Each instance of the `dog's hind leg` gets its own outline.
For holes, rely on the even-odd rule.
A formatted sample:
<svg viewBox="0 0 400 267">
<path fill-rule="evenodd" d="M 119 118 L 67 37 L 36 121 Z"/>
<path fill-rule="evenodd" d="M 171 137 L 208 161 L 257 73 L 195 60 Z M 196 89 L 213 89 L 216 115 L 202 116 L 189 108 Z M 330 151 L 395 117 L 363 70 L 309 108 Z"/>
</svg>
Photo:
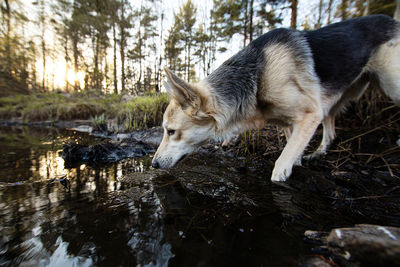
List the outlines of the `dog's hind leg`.
<svg viewBox="0 0 400 267">
<path fill-rule="evenodd" d="M 370 68 L 377 74 L 380 86 L 387 96 L 391 98 L 397 106 L 400 106 L 400 36 L 396 39 L 392 40 L 385 44 L 380 47 L 370 64 Z"/>
<path fill-rule="evenodd" d="M 327 150 L 334 139 L 335 137 L 335 117 L 332 115 L 328 115 L 323 119 L 322 123 L 323 127 L 323 135 L 322 140 L 319 146 L 316 151 L 311 154 L 304 157 L 306 160 L 315 159 L 319 158 L 327 153 Z"/>
<path fill-rule="evenodd" d="M 321 114 L 317 112 L 311 112 L 309 113 L 304 113 L 301 118 L 297 119 L 293 125 L 293 132 L 280 156 L 275 163 L 271 179 L 273 181 L 285 181 L 290 175 L 292 171 L 292 168 L 297 159 L 301 156 L 305 148 L 309 142 L 318 126 L 321 122 L 322 118 Z"/>
</svg>

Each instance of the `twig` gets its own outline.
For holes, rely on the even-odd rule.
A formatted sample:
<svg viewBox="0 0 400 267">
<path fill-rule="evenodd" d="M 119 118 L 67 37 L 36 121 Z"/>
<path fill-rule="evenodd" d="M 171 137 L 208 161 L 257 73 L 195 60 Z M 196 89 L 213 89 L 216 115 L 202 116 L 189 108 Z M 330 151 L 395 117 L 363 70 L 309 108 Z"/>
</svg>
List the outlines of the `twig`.
<svg viewBox="0 0 400 267">
<path fill-rule="evenodd" d="M 394 177 L 392 170 L 390 167 L 390 166 L 384 157 L 380 156 L 380 157 L 385 164 L 388 169 L 389 173 L 390 173 L 391 177 Z"/>
<path fill-rule="evenodd" d="M 341 142 L 340 142 L 338 146 L 345 143 L 349 142 L 355 139 L 363 136 L 375 131 L 388 125 L 398 121 L 400 120 L 400 118 L 399 118 L 395 120 L 379 126 L 373 129 L 369 130 L 368 131 L 353 137 L 348 139 Z"/>
</svg>

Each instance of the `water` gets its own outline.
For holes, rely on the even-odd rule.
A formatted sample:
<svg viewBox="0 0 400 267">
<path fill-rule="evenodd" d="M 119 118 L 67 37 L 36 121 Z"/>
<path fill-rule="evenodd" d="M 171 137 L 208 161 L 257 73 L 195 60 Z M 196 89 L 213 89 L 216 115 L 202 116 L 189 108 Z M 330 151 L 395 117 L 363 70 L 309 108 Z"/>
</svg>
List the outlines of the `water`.
<svg viewBox="0 0 400 267">
<path fill-rule="evenodd" d="M 121 163 L 99 168 L 94 168 L 83 165 L 73 169 L 64 169 L 64 161 L 59 155 L 63 143 L 70 139 L 84 143 L 101 142 L 97 139 L 90 138 L 86 135 L 70 131 L 62 131 L 53 129 L 25 128 L 2 128 L 0 134 L 0 265 L 54 265 L 63 266 L 76 264 L 86 266 L 96 263 L 125 264 L 136 263 L 135 250 L 129 243 L 135 228 L 135 207 L 130 202 L 122 201 L 109 194 L 123 189 L 125 185 L 118 180 L 128 172 L 142 172 L 148 169 L 148 158 L 138 161 L 131 159 Z"/>
<path fill-rule="evenodd" d="M 125 266 L 297 266 L 304 257 L 312 254 L 313 245 L 304 241 L 303 234 L 305 230 L 328 230 L 334 227 L 349 226 L 358 223 L 375 223 L 388 222 L 392 225 L 399 225 L 398 218 L 386 216 L 379 217 L 379 211 L 374 218 L 357 210 L 357 203 L 347 204 L 320 193 L 331 185 L 320 182 L 312 183 L 306 178 L 309 173 L 304 171 L 304 176 L 294 179 L 284 187 L 271 184 L 268 180 L 272 167 L 258 166 L 237 158 L 213 153 L 192 155 L 177 168 L 169 171 L 155 171 L 150 168 L 151 157 L 125 160 L 116 164 L 95 167 L 83 165 L 72 169 L 65 169 L 63 160 L 59 155 L 63 143 L 71 139 L 79 143 L 94 144 L 102 140 L 77 132 L 38 128 L 0 128 L 0 265 L 46 266 L 90 266 L 94 265 Z M 377 200 L 370 200 L 368 207 L 373 208 Z"/>
</svg>

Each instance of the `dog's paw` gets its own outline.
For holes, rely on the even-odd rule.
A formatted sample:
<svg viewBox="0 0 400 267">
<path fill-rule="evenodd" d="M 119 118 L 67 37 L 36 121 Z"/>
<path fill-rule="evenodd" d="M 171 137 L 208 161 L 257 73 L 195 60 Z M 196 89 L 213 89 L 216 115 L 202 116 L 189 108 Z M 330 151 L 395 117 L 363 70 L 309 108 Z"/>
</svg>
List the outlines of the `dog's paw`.
<svg viewBox="0 0 400 267">
<path fill-rule="evenodd" d="M 319 159 L 326 155 L 328 153 L 325 151 L 318 150 L 313 153 L 308 155 L 306 155 L 304 156 L 303 159 L 308 160 L 314 160 Z"/>
<path fill-rule="evenodd" d="M 226 139 L 222 142 L 221 147 L 227 147 L 230 143 L 231 139 Z"/>
<path fill-rule="evenodd" d="M 298 157 L 298 159 L 294 162 L 294 166 L 302 166 L 302 157 L 300 157 L 302 156 Z"/>
<path fill-rule="evenodd" d="M 271 180 L 273 182 L 285 182 L 287 179 L 291 174 L 291 168 L 282 168 L 284 169 L 277 168 L 275 167 L 272 173 Z"/>
</svg>

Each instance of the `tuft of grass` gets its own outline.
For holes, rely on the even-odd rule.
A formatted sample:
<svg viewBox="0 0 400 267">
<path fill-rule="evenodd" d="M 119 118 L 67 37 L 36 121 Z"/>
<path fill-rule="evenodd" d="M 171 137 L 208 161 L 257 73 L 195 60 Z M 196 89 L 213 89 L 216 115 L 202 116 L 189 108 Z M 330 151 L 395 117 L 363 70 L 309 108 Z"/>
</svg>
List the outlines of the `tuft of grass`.
<svg viewBox="0 0 400 267">
<path fill-rule="evenodd" d="M 93 129 L 96 131 L 106 131 L 108 130 L 107 123 L 107 118 L 104 113 L 98 116 L 97 115 L 91 118 L 92 126 L 93 124 Z"/>
<path fill-rule="evenodd" d="M 262 143 L 260 132 L 260 130 L 250 130 L 245 132 L 240 135 L 240 147 L 239 149 L 241 154 L 250 155 L 257 153 L 260 149 L 261 148 L 263 148 Z"/>
<path fill-rule="evenodd" d="M 169 102 L 168 96 L 165 94 L 157 94 L 159 95 L 147 96 L 141 96 L 127 102 L 122 103 L 117 115 L 118 123 L 124 127 L 123 131 L 129 131 L 139 129 L 144 129 L 158 125 L 160 125 L 162 121 L 163 112 L 164 112 Z"/>
</svg>

